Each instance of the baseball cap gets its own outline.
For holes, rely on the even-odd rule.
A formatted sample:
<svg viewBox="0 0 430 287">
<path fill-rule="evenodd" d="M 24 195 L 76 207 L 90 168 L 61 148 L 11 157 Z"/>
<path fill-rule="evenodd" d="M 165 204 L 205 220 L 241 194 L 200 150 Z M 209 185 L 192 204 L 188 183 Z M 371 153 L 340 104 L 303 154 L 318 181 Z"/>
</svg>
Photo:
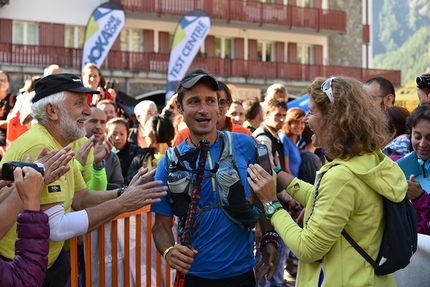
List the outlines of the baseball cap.
<svg viewBox="0 0 430 287">
<path fill-rule="evenodd" d="M 201 80 L 205 79 L 209 80 L 207 82 L 211 87 L 214 91 L 220 90 L 219 89 L 219 88 L 217 80 L 210 74 L 202 70 L 194 70 L 196 71 L 192 71 L 185 75 L 183 79 L 179 82 L 178 87 L 178 88 L 183 87 L 187 89 L 191 89 L 194 85 L 201 81 Z"/>
<path fill-rule="evenodd" d="M 42 78 L 36 82 L 35 87 L 35 95 L 32 100 L 32 103 L 34 103 L 41 99 L 49 96 L 56 93 L 64 91 L 68 91 L 80 93 L 93 94 L 98 94 L 101 92 L 84 87 L 81 78 L 69 73 L 63 73 L 61 74 L 53 74 Z"/>
</svg>

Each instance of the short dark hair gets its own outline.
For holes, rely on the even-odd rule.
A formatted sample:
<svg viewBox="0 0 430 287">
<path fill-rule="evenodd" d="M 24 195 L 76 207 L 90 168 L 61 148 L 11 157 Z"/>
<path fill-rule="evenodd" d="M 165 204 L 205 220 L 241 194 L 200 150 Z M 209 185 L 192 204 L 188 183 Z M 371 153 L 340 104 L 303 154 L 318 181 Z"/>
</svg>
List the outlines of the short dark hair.
<svg viewBox="0 0 430 287">
<path fill-rule="evenodd" d="M 406 124 L 409 130 L 407 131 L 410 132 L 411 132 L 413 127 L 415 127 L 417 123 L 421 120 L 426 120 L 430 121 L 430 105 L 422 105 L 418 107 L 417 107 L 406 120 Z"/>
<path fill-rule="evenodd" d="M 313 132 L 308 125 L 306 125 L 301 135 L 302 139 L 305 143 L 306 144 L 312 143 L 312 139 L 311 138 L 314 133 Z"/>
<path fill-rule="evenodd" d="M 405 108 L 396 106 L 392 106 L 384 110 L 384 112 L 388 119 L 388 129 L 390 133 L 391 134 L 395 132 L 394 138 L 400 135 L 405 134 L 407 129 L 406 122 L 407 117 L 410 116 L 410 112 Z"/>
<path fill-rule="evenodd" d="M 245 116 L 246 120 L 252 120 L 256 118 L 262 108 L 260 102 L 256 99 L 252 100 L 247 100 L 243 102 L 243 106 L 245 110 Z"/>
<path fill-rule="evenodd" d="M 281 99 L 277 98 L 272 98 L 274 99 L 269 100 L 266 105 L 265 110 L 267 114 L 267 112 L 271 112 L 276 108 L 282 108 L 288 111 L 287 102 Z"/>
<path fill-rule="evenodd" d="M 168 117 L 161 116 L 157 114 L 153 115 L 150 119 L 153 131 L 154 131 L 157 143 L 167 143 L 169 146 L 175 135 L 175 132 L 174 127 L 171 121 Z"/>
<path fill-rule="evenodd" d="M 394 105 L 396 95 L 395 94 L 395 90 L 393 85 L 390 81 L 383 77 L 375 77 L 370 79 L 365 82 L 365 85 L 369 85 L 375 82 L 379 84 L 381 92 L 384 94 L 388 95 L 389 94 L 393 94 L 394 98 L 393 103 Z"/>
<path fill-rule="evenodd" d="M 126 128 L 127 133 L 127 137 L 128 139 L 129 131 L 129 125 L 126 119 L 120 117 L 116 117 L 111 119 L 106 123 L 106 134 L 110 126 L 115 124 L 116 125 L 121 124 L 125 126 Z"/>
<path fill-rule="evenodd" d="M 232 97 L 231 92 L 227 85 L 224 83 L 220 81 L 218 81 L 219 91 L 224 91 L 226 94 L 227 100 L 231 105 L 232 101 Z M 219 94 L 218 97 L 219 99 Z"/>
</svg>

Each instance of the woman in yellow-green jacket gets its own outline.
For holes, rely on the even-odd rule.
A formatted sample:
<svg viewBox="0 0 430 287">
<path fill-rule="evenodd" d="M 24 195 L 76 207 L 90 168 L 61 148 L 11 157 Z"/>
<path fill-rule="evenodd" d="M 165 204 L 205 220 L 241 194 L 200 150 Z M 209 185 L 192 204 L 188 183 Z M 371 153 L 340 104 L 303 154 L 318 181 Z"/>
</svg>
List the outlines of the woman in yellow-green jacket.
<svg viewBox="0 0 430 287">
<path fill-rule="evenodd" d="M 296 286 L 300 287 L 307 286 L 366 286 L 389 287 L 396 286 L 394 274 L 379 276 L 375 274 L 373 267 L 359 254 L 341 234 L 343 228 L 373 258 L 377 257 L 380 247 L 384 229 L 382 196 L 396 202 L 402 201 L 406 197 L 407 181 L 399 167 L 380 151 L 386 139 L 386 120 L 381 109 L 365 91 L 360 81 L 346 77 L 336 77 L 325 80 L 319 77 L 307 88 L 310 94 L 309 111 L 304 121 L 314 132 L 312 139 L 313 146 L 324 148 L 326 155 L 333 160 L 323 166 L 317 174 L 315 185 L 303 182 L 282 171 L 277 176 L 278 190 L 285 188 L 290 195 L 306 207 L 303 223 L 303 228 L 297 225 L 287 212 L 277 207 L 275 182 L 258 166 L 250 165 L 248 181 L 265 206 L 274 208 L 266 208 L 266 214 L 285 243 L 300 260 Z"/>
</svg>

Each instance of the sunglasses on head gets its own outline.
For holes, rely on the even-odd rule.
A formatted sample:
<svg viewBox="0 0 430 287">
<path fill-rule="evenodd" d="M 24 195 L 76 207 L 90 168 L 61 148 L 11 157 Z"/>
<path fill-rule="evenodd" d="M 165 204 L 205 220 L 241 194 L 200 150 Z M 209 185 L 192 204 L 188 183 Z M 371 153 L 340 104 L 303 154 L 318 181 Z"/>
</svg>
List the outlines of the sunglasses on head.
<svg viewBox="0 0 430 287">
<path fill-rule="evenodd" d="M 321 87 L 321 91 L 323 91 L 327 96 L 331 103 L 334 101 L 333 93 L 332 84 L 333 79 L 335 79 L 335 77 L 331 77 L 322 83 Z"/>
</svg>

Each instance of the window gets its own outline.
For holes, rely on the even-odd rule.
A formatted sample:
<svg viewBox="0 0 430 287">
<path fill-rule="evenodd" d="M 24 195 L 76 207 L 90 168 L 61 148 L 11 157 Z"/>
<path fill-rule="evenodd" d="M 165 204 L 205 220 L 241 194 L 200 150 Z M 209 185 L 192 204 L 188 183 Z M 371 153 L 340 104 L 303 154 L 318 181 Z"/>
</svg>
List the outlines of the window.
<svg viewBox="0 0 430 287">
<path fill-rule="evenodd" d="M 313 7 L 313 0 L 296 0 L 296 6 L 301 7 Z"/>
<path fill-rule="evenodd" d="M 232 39 L 228 38 L 224 38 L 223 37 L 219 38 L 215 38 L 215 56 L 219 58 L 232 58 Z"/>
<path fill-rule="evenodd" d="M 36 23 L 22 22 L 14 22 L 13 27 L 13 44 L 34 45 L 38 45 L 38 26 Z"/>
<path fill-rule="evenodd" d="M 299 44 L 297 46 L 298 53 L 297 51 L 298 60 L 298 63 L 303 64 L 312 64 L 313 60 L 313 56 L 311 52 L 311 45 Z"/>
<path fill-rule="evenodd" d="M 273 54 L 272 47 L 273 47 L 272 43 L 262 42 L 258 42 L 258 58 L 259 60 L 264 62 L 268 61 L 268 62 L 272 61 L 272 52 Z"/>
<path fill-rule="evenodd" d="M 143 52 L 143 34 L 141 30 L 127 29 L 123 29 L 121 32 L 120 36 L 121 42 L 121 51 L 132 52 Z"/>
<path fill-rule="evenodd" d="M 81 26 L 66 26 L 65 29 L 65 47 L 70 48 L 82 48 L 83 46 L 85 34 L 85 27 Z"/>
</svg>

